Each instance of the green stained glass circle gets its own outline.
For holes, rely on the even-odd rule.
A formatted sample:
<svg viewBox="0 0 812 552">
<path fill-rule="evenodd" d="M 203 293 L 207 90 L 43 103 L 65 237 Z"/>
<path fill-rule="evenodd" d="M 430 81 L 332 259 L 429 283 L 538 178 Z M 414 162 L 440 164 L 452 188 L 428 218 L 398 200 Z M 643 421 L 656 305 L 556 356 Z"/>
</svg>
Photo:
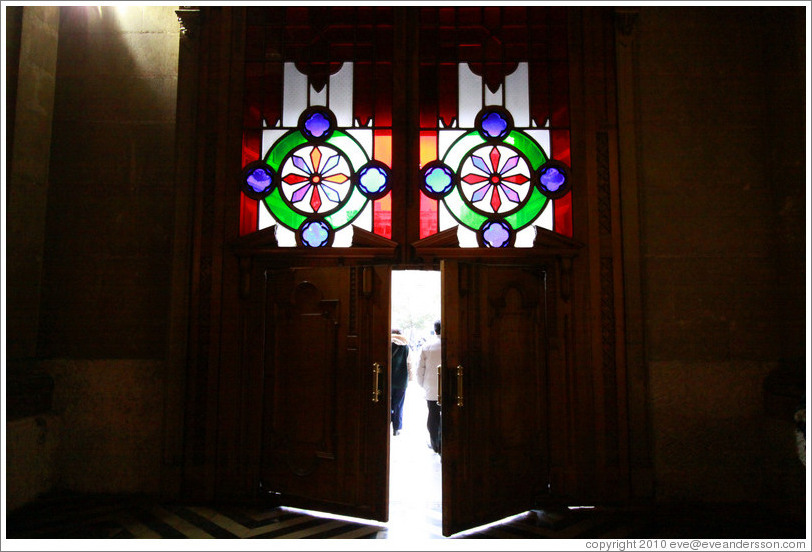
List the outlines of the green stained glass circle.
<svg viewBox="0 0 812 552">
<path fill-rule="evenodd" d="M 352 223 L 366 207 L 369 199 L 357 186 L 355 175 L 362 168 L 369 165 L 370 159 L 365 150 L 355 138 L 340 129 L 333 130 L 326 139 L 314 139 L 300 129 L 295 129 L 285 134 L 275 142 L 266 155 L 264 162 L 278 174 L 279 185 L 262 200 L 278 223 L 297 233 L 307 220 L 311 233 L 320 226 L 312 223 L 318 220 L 329 225 L 331 233 Z M 321 127 L 313 126 L 316 130 L 321 131 Z"/>
<path fill-rule="evenodd" d="M 546 207 L 548 200 L 533 184 L 533 175 L 547 161 L 547 157 L 539 145 L 528 135 L 518 130 L 511 130 L 500 143 L 485 139 L 478 131 L 472 131 L 461 136 L 451 145 L 442 160 L 458 177 L 458 185 L 442 198 L 444 205 L 459 223 L 474 231 L 479 231 L 487 220 L 502 220 L 516 232 L 531 224 Z"/>
</svg>

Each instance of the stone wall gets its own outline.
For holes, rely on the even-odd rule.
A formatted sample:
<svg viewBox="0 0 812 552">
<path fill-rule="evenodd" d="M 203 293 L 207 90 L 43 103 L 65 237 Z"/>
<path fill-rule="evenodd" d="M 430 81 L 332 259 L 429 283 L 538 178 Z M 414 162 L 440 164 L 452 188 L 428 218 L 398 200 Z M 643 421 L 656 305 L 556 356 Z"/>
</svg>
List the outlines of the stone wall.
<svg viewBox="0 0 812 552">
<path fill-rule="evenodd" d="M 7 28 L 10 33 L 9 51 L 10 77 L 7 86 L 16 86 L 15 90 L 8 90 L 10 99 L 16 100 L 8 106 L 13 112 L 14 127 L 7 128 L 9 141 L 7 173 L 7 234 L 9 242 L 7 257 L 7 286 L 15 292 L 8 294 L 7 319 L 10 329 L 7 354 L 14 359 L 35 357 L 39 316 L 43 249 L 45 241 L 45 219 L 49 182 L 49 168 L 57 63 L 57 53 L 59 26 L 59 7 L 33 7 L 10 7 L 8 23 L 17 22 L 18 29 Z M 19 53 L 18 65 L 14 66 L 16 60 L 12 52 Z"/>
<path fill-rule="evenodd" d="M 61 423 L 60 441 L 56 449 L 57 464 L 56 473 L 59 488 L 64 490 L 99 493 L 145 493 L 157 495 L 161 493 L 162 448 L 164 397 L 162 383 L 166 364 L 162 361 L 134 360 L 60 360 L 46 362 L 45 369 L 53 376 L 55 385 L 53 411 Z"/>
<path fill-rule="evenodd" d="M 637 72 L 643 304 L 654 448 L 657 498 L 662 501 L 766 501 L 803 498 L 803 467 L 796 457 L 791 420 L 777 420 L 766 415 L 762 390 L 765 377 L 785 359 L 804 354 L 803 272 L 803 240 L 786 235 L 803 227 L 803 210 L 785 207 L 804 197 L 804 177 L 795 167 L 785 173 L 781 161 L 802 151 L 804 140 L 802 83 L 803 26 L 771 8 L 643 8 L 639 14 Z M 773 124 L 778 111 L 784 114 L 778 119 L 799 121 L 785 126 Z M 780 51 L 783 56 L 779 71 L 771 56 Z M 777 89 L 772 84 L 783 79 L 792 80 Z M 772 43 L 781 28 L 780 43 Z"/>
<path fill-rule="evenodd" d="M 174 150 L 179 26 L 172 7 L 113 6 L 71 6 L 62 8 L 48 205 L 42 302 L 39 337 L 39 356 L 49 358 L 161 358 L 165 357 L 170 292 L 174 202 Z"/>
<path fill-rule="evenodd" d="M 179 42 L 179 27 L 174 6 L 147 7 L 136 4 L 116 6 L 25 7 L 21 37 L 13 168 L 15 175 L 9 190 L 9 288 L 15 298 L 9 310 L 9 360 L 20 370 L 14 381 L 27 390 L 26 373 L 47 372 L 54 381 L 50 412 L 9 421 L 9 509 L 13 509 L 47 491 L 160 493 L 162 488 L 167 342 L 170 309 L 174 228 L 175 121 Z"/>
</svg>

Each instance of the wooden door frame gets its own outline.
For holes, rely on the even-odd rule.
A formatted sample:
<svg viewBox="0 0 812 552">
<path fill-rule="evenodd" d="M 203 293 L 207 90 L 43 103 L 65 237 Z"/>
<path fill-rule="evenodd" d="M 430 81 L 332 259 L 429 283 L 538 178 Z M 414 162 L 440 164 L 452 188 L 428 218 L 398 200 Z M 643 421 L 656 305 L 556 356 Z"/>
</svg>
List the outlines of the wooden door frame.
<svg viewBox="0 0 812 552">
<path fill-rule="evenodd" d="M 186 33 L 182 36 L 178 89 L 178 111 L 176 223 L 168 380 L 165 469 L 181 481 L 179 493 L 190 499 L 244 500 L 255 494 L 255 482 L 251 480 L 251 445 L 245 412 L 239 407 L 247 377 L 240 365 L 240 300 L 253 255 L 270 254 L 287 263 L 305 262 L 311 253 L 271 253 L 268 245 L 238 239 L 239 218 L 238 169 L 241 158 L 245 7 L 211 7 L 182 9 Z M 646 410 L 645 370 L 638 321 L 630 342 L 626 332 L 627 306 L 639 316 L 639 253 L 636 249 L 635 181 L 620 197 L 620 149 L 628 150 L 634 142 L 619 135 L 618 104 L 626 127 L 634 109 L 628 94 L 629 47 L 624 46 L 625 28 L 610 7 L 570 7 L 569 35 L 574 241 L 583 245 L 576 256 L 566 254 L 567 247 L 545 235 L 542 249 L 520 255 L 543 254 L 561 258 L 563 277 L 570 281 L 572 343 L 567 344 L 570 393 L 561 407 L 568 436 L 551 468 L 553 491 L 565 500 L 599 503 L 651 497 L 652 481 Z M 400 66 L 395 73 L 394 115 L 407 132 L 393 139 L 393 165 L 397 165 L 393 198 L 406 208 L 405 217 L 393 221 L 394 249 L 367 236 L 366 252 L 341 251 L 310 257 L 310 262 L 388 262 L 394 267 L 436 266 L 441 258 L 492 257 L 503 252 L 454 249 L 447 244 L 448 232 L 417 241 L 419 225 L 418 171 L 406 171 L 419 160 L 415 130 L 404 123 L 415 119 L 417 91 L 416 12 L 398 6 L 395 38 Z M 617 62 L 624 71 L 620 99 L 615 69 Z M 184 407 L 174 406 L 173 399 L 182 394 Z M 624 167 L 624 186 L 629 180 L 628 163 Z"/>
</svg>

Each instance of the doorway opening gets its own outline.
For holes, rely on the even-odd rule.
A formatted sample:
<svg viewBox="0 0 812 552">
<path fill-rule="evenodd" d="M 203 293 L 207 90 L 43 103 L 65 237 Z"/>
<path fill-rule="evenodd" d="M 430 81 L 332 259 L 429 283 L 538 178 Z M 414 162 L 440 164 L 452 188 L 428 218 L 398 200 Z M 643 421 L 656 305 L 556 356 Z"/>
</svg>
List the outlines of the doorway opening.
<svg viewBox="0 0 812 552">
<path fill-rule="evenodd" d="M 390 423 L 389 538 L 442 538 L 441 457 L 430 448 L 427 424 L 428 409 L 423 390 L 417 382 L 418 366 L 422 344 L 432 338 L 434 323 L 441 315 L 441 280 L 439 270 L 393 270 L 391 284 L 391 329 L 399 329 L 409 346 L 409 363 L 412 376 L 408 382 L 404 399 L 402 427 L 398 435 L 394 435 Z"/>
</svg>

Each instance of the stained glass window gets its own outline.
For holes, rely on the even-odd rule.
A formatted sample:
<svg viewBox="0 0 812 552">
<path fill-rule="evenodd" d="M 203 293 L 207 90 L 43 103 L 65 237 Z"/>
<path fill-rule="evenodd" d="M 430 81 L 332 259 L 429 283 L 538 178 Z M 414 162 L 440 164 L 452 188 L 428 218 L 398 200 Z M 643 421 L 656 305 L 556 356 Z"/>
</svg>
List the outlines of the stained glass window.
<svg viewBox="0 0 812 552">
<path fill-rule="evenodd" d="M 351 246 L 353 225 L 391 239 L 392 216 L 406 216 L 406 205 L 392 205 L 392 130 L 419 140 L 419 205 L 419 238 L 456 226 L 460 244 L 467 247 L 529 247 L 534 242 L 537 226 L 572 237 L 567 26 L 567 8 L 541 7 L 417 7 L 418 19 L 417 120 L 410 120 L 411 129 L 392 129 L 394 11 L 389 7 L 247 7 L 244 122 L 240 235 L 274 226 L 279 246 Z"/>
<path fill-rule="evenodd" d="M 264 7 L 247 9 L 243 159 L 240 229 L 241 236 L 273 225 L 279 246 L 323 247 L 352 245 L 352 224 L 385 237 L 391 237 L 392 43 L 392 8 L 366 7 Z"/>
<path fill-rule="evenodd" d="M 460 245 L 471 247 L 493 247 L 532 246 L 536 225 L 572 237 L 570 180 L 567 37 L 566 10 L 561 8 L 510 7 L 421 8 L 420 13 L 420 214 L 420 238 L 457 225 Z"/>
</svg>

